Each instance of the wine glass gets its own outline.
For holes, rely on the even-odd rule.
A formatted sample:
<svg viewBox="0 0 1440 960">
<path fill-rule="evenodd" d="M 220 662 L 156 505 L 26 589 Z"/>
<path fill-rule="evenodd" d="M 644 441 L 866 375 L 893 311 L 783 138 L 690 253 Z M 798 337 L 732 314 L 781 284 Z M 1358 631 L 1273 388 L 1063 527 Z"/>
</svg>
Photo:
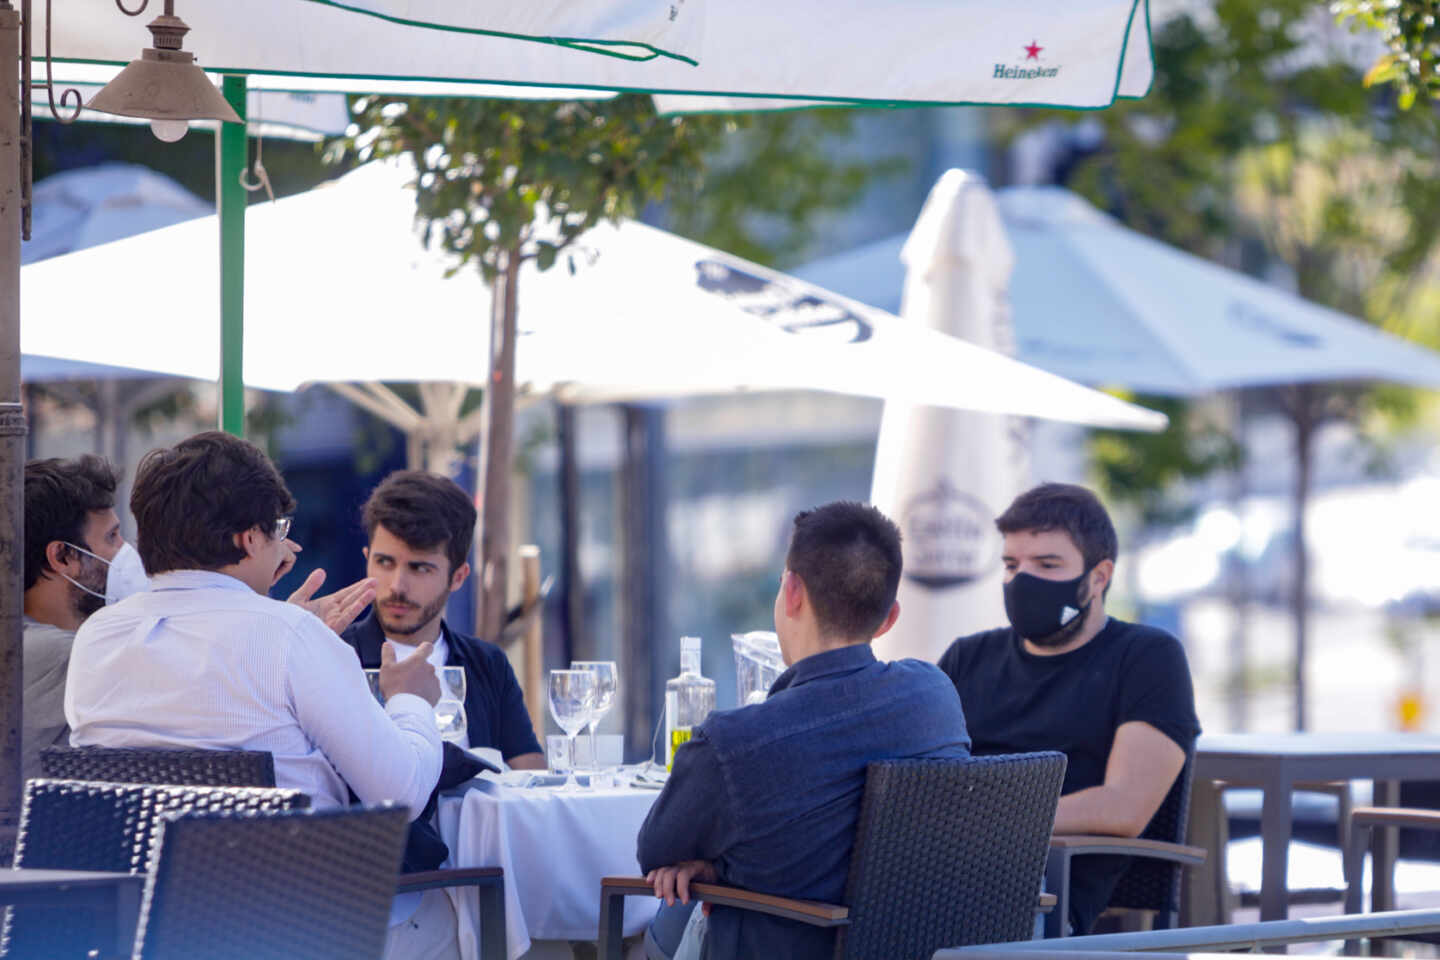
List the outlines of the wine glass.
<svg viewBox="0 0 1440 960">
<path fill-rule="evenodd" d="M 601 719 L 612 709 L 618 690 L 617 668 L 615 661 L 571 661 L 571 670 L 588 670 L 596 676 L 596 692 L 595 703 L 589 725 L 592 767 L 592 771 L 598 771 L 600 767 L 596 742 L 596 730 Z"/>
<path fill-rule="evenodd" d="M 590 720 L 596 697 L 596 685 L 595 674 L 587 670 L 557 670 L 549 671 L 549 704 L 552 717 L 568 738 L 572 761 L 564 789 L 569 790 L 579 789 L 574 774 L 575 737 Z"/>
<path fill-rule="evenodd" d="M 465 668 L 460 666 L 444 666 L 437 668 L 437 678 L 440 682 L 441 694 L 434 708 L 436 724 L 442 740 L 451 742 L 463 749 L 468 746 L 468 721 L 464 706 L 466 687 Z"/>
<path fill-rule="evenodd" d="M 379 683 L 379 669 L 369 668 L 365 668 L 363 671 L 366 677 L 369 688 L 378 703 L 383 707 L 385 703 L 385 697 L 380 688 Z"/>
</svg>

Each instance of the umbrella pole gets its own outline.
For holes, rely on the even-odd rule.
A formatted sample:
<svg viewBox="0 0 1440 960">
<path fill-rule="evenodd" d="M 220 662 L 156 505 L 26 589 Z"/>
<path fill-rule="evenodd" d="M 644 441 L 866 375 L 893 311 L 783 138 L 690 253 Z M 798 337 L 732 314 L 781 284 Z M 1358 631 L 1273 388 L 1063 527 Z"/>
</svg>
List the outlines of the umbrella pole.
<svg viewBox="0 0 1440 960">
<path fill-rule="evenodd" d="M 236 436 L 243 436 L 245 421 L 243 363 L 243 331 L 245 259 L 245 213 L 248 200 L 241 178 L 248 162 L 248 144 L 246 124 L 220 123 L 216 139 L 216 205 L 220 230 L 221 344 L 219 394 L 219 428 Z M 242 121 L 246 119 L 247 77 L 226 75 L 223 79 L 223 95 Z"/>
<path fill-rule="evenodd" d="M 18 827 L 21 789 L 20 744 L 22 688 L 23 520 L 23 470 L 27 426 L 20 398 L 20 280 L 22 131 L 19 93 L 20 15 L 8 2 L 0 2 L 0 109 L 0 176 L 0 272 L 5 295 L 0 306 L 0 504 L 0 644 L 0 846 L 10 849 Z"/>
</svg>

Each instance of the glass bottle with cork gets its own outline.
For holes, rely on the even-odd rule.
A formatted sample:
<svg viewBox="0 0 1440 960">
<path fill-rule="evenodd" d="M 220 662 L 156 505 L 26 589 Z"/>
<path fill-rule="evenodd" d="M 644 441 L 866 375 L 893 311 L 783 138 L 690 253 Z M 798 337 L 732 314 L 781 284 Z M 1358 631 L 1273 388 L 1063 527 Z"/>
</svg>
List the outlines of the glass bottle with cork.
<svg viewBox="0 0 1440 960">
<path fill-rule="evenodd" d="M 700 724 L 716 706 L 716 687 L 714 681 L 701 675 L 701 639 L 697 637 L 681 637 L 680 675 L 667 682 L 665 697 L 666 750 L 665 763 L 667 771 L 673 768 L 675 753 L 679 746 L 691 739 L 694 727 Z"/>
</svg>

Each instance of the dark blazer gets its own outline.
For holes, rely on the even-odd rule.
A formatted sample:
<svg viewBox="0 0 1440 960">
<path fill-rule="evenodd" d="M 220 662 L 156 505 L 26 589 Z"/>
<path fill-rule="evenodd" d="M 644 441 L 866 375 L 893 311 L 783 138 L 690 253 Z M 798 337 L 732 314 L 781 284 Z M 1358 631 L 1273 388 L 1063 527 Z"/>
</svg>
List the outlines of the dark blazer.
<svg viewBox="0 0 1440 960">
<path fill-rule="evenodd" d="M 518 681 L 503 651 L 494 644 L 454 632 L 442 621 L 441 628 L 449 649 L 447 665 L 464 667 L 466 674 L 465 712 L 470 746 L 498 748 L 506 761 L 521 754 L 543 752 L 530 720 Z M 373 610 L 367 616 L 355 622 L 341 636 L 356 651 L 363 666 L 371 669 L 380 667 L 380 653 L 385 637 Z"/>
</svg>

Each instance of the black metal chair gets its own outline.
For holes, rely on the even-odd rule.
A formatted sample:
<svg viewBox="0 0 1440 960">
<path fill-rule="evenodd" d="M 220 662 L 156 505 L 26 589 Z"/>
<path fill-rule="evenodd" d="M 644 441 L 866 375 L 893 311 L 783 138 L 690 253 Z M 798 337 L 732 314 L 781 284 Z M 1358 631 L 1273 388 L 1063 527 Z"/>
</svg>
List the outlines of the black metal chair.
<svg viewBox="0 0 1440 960">
<path fill-rule="evenodd" d="M 385 948 L 389 913 L 410 815 L 404 808 L 387 806 L 258 816 L 238 814 L 191 814 L 168 817 L 160 828 L 138 924 L 135 957 L 148 960 L 379 960 Z"/>
<path fill-rule="evenodd" d="M 62 770 L 74 779 L 103 779 L 116 782 L 202 784 L 232 786 L 275 786 L 273 755 L 264 751 L 148 748 L 50 747 L 41 752 L 42 770 Z M 503 869 L 497 866 L 435 870 L 400 874 L 394 893 L 421 892 L 430 889 L 471 886 L 476 887 L 480 919 L 481 953 L 485 958 L 505 956 L 506 930 Z"/>
<path fill-rule="evenodd" d="M 140 873 L 147 869 L 156 825 L 161 816 L 172 813 L 211 812 L 262 814 L 307 808 L 309 799 L 299 791 L 279 789 L 142 785 L 35 779 L 26 784 L 14 862 L 14 867 L 87 870 Z M 11 911 L 0 952 L 9 957 L 63 958 L 84 956 L 104 940 L 88 916 L 70 916 L 66 911 L 29 907 Z"/>
<path fill-rule="evenodd" d="M 848 960 L 928 958 L 941 947 L 1025 940 L 1032 937 L 1043 868 L 1066 762 L 1063 754 L 1051 752 L 950 760 L 898 760 L 869 765 L 843 905 L 796 900 L 711 884 L 691 884 L 696 899 L 837 929 L 836 957 Z M 654 895 L 643 878 L 604 878 L 601 889 L 600 950 L 601 960 L 617 960 L 621 955 L 624 896 Z"/>
<path fill-rule="evenodd" d="M 1132 861 L 1119 878 L 1109 900 L 1109 909 L 1153 912 L 1153 928 L 1166 929 L 1177 926 L 1183 868 L 1205 862 L 1207 853 L 1203 848 L 1185 845 L 1193 764 L 1193 749 L 1153 818 L 1139 837 L 1061 835 L 1052 838 L 1046 870 L 1046 890 L 1057 895 L 1057 908 L 1045 917 L 1046 937 L 1066 936 L 1069 916 L 1070 870 L 1076 856 L 1128 856 Z"/>
</svg>

